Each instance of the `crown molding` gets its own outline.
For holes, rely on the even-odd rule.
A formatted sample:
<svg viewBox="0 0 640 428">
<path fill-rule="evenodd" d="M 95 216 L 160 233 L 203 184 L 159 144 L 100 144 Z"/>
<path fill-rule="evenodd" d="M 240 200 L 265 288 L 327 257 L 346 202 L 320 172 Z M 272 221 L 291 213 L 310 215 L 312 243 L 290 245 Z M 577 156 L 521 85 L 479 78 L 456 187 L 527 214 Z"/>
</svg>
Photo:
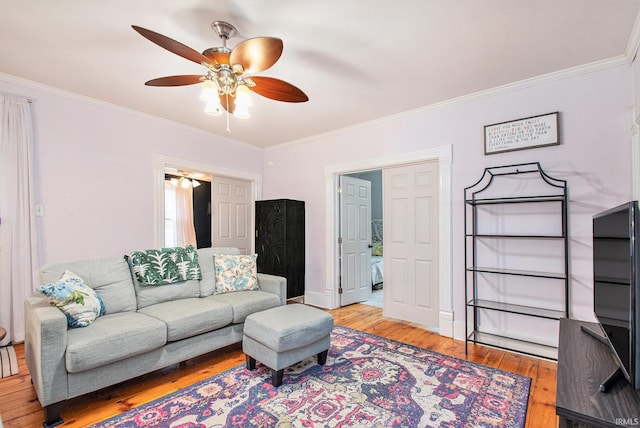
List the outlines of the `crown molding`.
<svg viewBox="0 0 640 428">
<path fill-rule="evenodd" d="M 397 114 L 384 117 L 300 139 L 265 148 L 267 152 L 271 149 L 280 149 L 290 146 L 308 143 L 342 133 L 400 118 L 407 117 L 432 111 L 459 104 L 497 96 L 509 92 L 546 84 L 619 66 L 631 64 L 630 54 L 626 53 L 619 56 L 546 74 L 518 81 L 435 103 Z M 636 52 L 640 41 L 640 31 L 635 31 L 636 26 L 633 31 L 637 34 L 638 40 L 635 46 Z"/>
<path fill-rule="evenodd" d="M 231 139 L 224 136 L 195 127 L 133 109 L 101 100 L 47 85 L 8 74 L 0 72 L 0 83 L 4 83 L 23 86 L 27 88 L 44 92 L 57 96 L 77 101 L 95 105 L 120 111 L 167 123 L 185 129 L 214 137 L 223 141 L 237 144 L 245 146 L 249 148 L 264 152 L 263 148 L 240 141 Z M 35 103 L 38 101 L 36 97 L 27 97 Z"/>
</svg>

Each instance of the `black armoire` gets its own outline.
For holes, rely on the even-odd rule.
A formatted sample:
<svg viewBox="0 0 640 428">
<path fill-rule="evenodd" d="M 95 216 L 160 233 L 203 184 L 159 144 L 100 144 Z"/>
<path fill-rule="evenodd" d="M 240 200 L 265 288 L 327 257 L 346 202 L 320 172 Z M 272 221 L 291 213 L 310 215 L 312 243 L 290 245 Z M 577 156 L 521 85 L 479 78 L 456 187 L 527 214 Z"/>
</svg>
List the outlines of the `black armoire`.
<svg viewBox="0 0 640 428">
<path fill-rule="evenodd" d="M 256 201 L 255 206 L 256 210 L 255 221 L 256 225 L 255 238 L 255 250 L 258 255 L 257 260 L 257 266 L 258 272 L 282 276 L 287 279 L 287 299 L 304 298 L 305 286 L 305 224 L 304 201 L 284 199 L 270 200 Z"/>
</svg>

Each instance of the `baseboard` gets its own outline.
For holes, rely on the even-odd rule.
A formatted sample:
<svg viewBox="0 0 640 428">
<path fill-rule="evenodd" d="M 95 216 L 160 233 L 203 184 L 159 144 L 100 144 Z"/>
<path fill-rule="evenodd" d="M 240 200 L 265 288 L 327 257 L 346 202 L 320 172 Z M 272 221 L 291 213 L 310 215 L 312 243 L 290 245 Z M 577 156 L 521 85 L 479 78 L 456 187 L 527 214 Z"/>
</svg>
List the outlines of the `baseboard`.
<svg viewBox="0 0 640 428">
<path fill-rule="evenodd" d="M 454 339 L 464 341 L 465 339 L 465 325 L 464 321 L 454 321 L 453 324 L 453 337 Z"/>
<path fill-rule="evenodd" d="M 451 311 L 440 310 L 439 315 L 439 335 L 447 337 L 454 337 L 454 329 L 453 312 Z"/>
<path fill-rule="evenodd" d="M 307 291 L 305 291 L 304 302 L 309 305 L 325 309 L 335 309 L 332 304 L 332 296 L 327 293 L 322 293 Z"/>
</svg>

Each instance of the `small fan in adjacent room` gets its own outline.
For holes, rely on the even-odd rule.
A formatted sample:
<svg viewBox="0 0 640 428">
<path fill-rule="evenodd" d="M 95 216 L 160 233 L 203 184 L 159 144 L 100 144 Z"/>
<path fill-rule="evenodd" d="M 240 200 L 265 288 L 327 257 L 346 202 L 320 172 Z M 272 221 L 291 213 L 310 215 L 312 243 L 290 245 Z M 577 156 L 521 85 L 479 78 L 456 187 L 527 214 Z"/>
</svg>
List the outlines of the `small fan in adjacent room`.
<svg viewBox="0 0 640 428">
<path fill-rule="evenodd" d="M 216 21 L 211 24 L 212 29 L 217 33 L 222 42 L 222 47 L 208 48 L 201 53 L 175 40 L 150 30 L 135 25 L 131 27 L 148 40 L 181 57 L 202 65 L 206 68 L 206 75 L 177 75 L 157 78 L 147 81 L 144 85 L 165 87 L 202 84 L 203 88 L 201 99 L 206 102 L 205 112 L 212 115 L 220 115 L 224 110 L 239 118 L 248 118 L 250 104 L 249 93 L 253 92 L 273 100 L 294 103 L 307 102 L 308 98 L 304 92 L 295 86 L 282 80 L 270 77 L 248 75 L 266 70 L 275 64 L 282 54 L 283 44 L 281 39 L 273 37 L 258 37 L 245 40 L 239 43 L 232 49 L 227 46 L 227 40 L 235 35 L 237 31 L 233 25 L 222 21 Z"/>
</svg>

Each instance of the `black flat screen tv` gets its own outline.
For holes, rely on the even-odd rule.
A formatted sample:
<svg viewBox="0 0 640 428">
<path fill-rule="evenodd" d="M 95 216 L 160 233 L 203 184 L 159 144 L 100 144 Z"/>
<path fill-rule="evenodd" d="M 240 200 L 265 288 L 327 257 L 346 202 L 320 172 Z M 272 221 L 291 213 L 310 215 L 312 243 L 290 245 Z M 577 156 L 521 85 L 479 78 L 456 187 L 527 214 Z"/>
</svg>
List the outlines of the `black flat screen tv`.
<svg viewBox="0 0 640 428">
<path fill-rule="evenodd" d="M 593 216 L 593 257 L 594 279 L 594 310 L 596 317 L 606 336 L 606 340 L 612 351 L 622 373 L 633 388 L 640 389 L 640 309 L 640 215 L 638 201 L 632 201 Z"/>
</svg>

